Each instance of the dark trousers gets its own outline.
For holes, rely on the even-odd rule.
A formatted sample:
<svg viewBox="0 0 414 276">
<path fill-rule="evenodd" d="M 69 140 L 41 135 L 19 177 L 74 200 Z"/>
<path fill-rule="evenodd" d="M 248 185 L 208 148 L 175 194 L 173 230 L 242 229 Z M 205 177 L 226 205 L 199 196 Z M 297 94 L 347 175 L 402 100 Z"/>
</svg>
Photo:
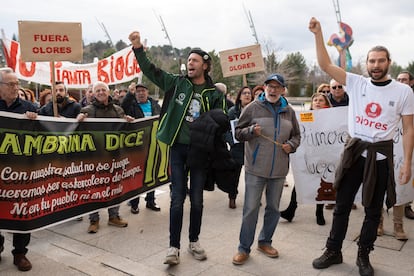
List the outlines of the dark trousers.
<svg viewBox="0 0 414 276">
<path fill-rule="evenodd" d="M 12 251 L 13 254 L 26 254 L 28 250 L 27 247 L 29 245 L 31 234 L 27 234 L 13 233 L 13 245 L 14 249 Z M 0 248 L 3 248 L 4 246 L 4 238 L 0 233 Z M 1 250 L 0 252 L 1 254 Z"/>
<path fill-rule="evenodd" d="M 170 246 L 173 247 L 180 248 L 180 240 L 183 221 L 183 209 L 185 200 L 188 192 L 189 192 L 190 202 L 190 214 L 189 237 L 189 241 L 193 242 L 197 241 L 199 236 L 202 222 L 203 204 L 203 191 L 207 176 L 205 168 L 192 168 L 189 170 L 187 163 L 189 149 L 189 145 L 179 144 L 174 144 L 171 148 L 170 162 L 171 166 L 171 192 L 170 215 L 170 224 L 169 228 L 170 232 Z M 190 181 L 190 188 L 188 191 L 187 181 L 189 175 Z"/>
<path fill-rule="evenodd" d="M 238 192 L 238 186 L 240 178 L 241 170 L 243 165 L 237 165 L 237 167 L 235 169 L 237 173 L 237 177 L 233 180 L 235 181 L 234 186 L 234 190 L 228 194 L 230 200 L 231 199 L 236 199 Z"/>
<path fill-rule="evenodd" d="M 147 193 L 145 198 L 146 202 L 152 202 L 152 204 L 155 200 L 155 193 L 156 192 L 152 191 L 148 193 Z M 131 207 L 136 208 L 134 209 L 138 208 L 139 200 L 140 202 L 140 197 L 138 197 L 131 200 L 130 199 L 130 203 Z"/>
<path fill-rule="evenodd" d="M 348 228 L 349 217 L 356 194 L 363 180 L 363 173 L 365 162 L 365 157 L 360 157 L 345 175 L 336 194 L 336 205 L 333 214 L 333 220 L 329 238 L 327 239 L 326 248 L 331 250 L 340 251 Z M 358 244 L 361 248 L 372 249 L 377 236 L 377 230 L 380 220 L 386 188 L 388 176 L 389 175 L 388 170 L 393 168 L 388 168 L 387 160 L 376 161 L 377 169 L 376 184 L 373 197 L 370 206 L 364 206 L 365 216 L 362 227 Z"/>
</svg>

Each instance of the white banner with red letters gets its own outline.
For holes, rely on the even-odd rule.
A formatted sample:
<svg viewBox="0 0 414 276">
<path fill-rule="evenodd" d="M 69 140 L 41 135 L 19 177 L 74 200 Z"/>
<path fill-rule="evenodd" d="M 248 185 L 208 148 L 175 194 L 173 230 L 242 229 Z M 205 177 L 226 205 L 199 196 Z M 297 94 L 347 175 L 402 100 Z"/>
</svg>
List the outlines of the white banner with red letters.
<svg viewBox="0 0 414 276">
<path fill-rule="evenodd" d="M 89 85 L 97 81 L 103 81 L 109 85 L 113 85 L 128 82 L 135 78 L 142 79 L 142 74 L 131 47 L 128 47 L 115 53 L 108 57 L 93 63 L 83 64 L 78 64 L 70 62 L 55 62 L 55 71 L 56 81 L 61 81 L 65 83 L 68 88 L 85 88 Z M 51 73 L 50 62 L 23 62 L 20 55 L 20 44 L 14 40 L 2 39 L 3 49 L 7 65 L 15 71 L 19 79 L 27 81 L 34 82 L 45 85 L 51 85 Z"/>
<path fill-rule="evenodd" d="M 347 115 L 348 107 L 336 107 L 326 109 L 297 112 L 296 114 L 300 125 L 301 133 L 301 143 L 296 152 L 291 155 L 291 166 L 294 178 L 294 183 L 297 193 L 297 201 L 304 204 L 325 203 L 334 203 L 335 197 L 335 192 L 332 188 L 335 172 L 346 140 L 348 135 L 347 122 Z M 402 134 L 402 127 L 400 123 L 400 127 L 396 131 L 394 138 L 394 167 L 396 183 L 397 201 L 397 206 L 414 200 L 414 177 L 406 185 L 400 185 L 398 178 L 401 165 L 403 161 Z M 355 200 L 356 204 L 361 202 L 361 188 Z M 414 176 L 414 167 L 412 172 Z M 414 159 L 412 165 L 414 166 Z"/>
</svg>

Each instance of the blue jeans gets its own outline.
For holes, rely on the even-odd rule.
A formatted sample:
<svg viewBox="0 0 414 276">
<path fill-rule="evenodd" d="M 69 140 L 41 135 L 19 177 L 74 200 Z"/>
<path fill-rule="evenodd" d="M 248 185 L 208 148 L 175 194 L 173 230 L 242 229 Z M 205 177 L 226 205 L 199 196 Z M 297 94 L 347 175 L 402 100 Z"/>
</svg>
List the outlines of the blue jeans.
<svg viewBox="0 0 414 276">
<path fill-rule="evenodd" d="M 171 166 L 171 187 L 170 222 L 169 231 L 170 229 L 170 246 L 173 247 L 180 248 L 180 241 L 183 218 L 183 205 L 188 192 L 187 184 L 188 176 L 190 179 L 190 186 L 189 190 L 190 204 L 190 214 L 189 237 L 190 242 L 197 242 L 200 231 L 202 219 L 203 205 L 203 190 L 206 179 L 206 170 L 203 168 L 193 168 L 189 169 L 186 162 L 189 150 L 189 145 L 181 144 L 174 144 L 171 148 L 170 162 Z"/>
<path fill-rule="evenodd" d="M 277 178 L 266 178 L 253 175 L 246 172 L 245 175 L 245 195 L 243 211 L 243 216 L 240 234 L 240 243 L 237 251 L 249 254 L 254 240 L 260 205 L 260 203 L 263 191 L 266 187 L 265 196 L 266 194 L 266 204 L 263 225 L 258 238 L 259 245 L 271 245 L 272 242 L 272 238 L 280 217 L 279 206 L 283 188 L 285 177 Z"/>
<path fill-rule="evenodd" d="M 108 211 L 109 219 L 119 216 L 119 210 L 120 206 L 116 206 L 114 207 L 108 208 Z M 99 220 L 99 212 L 94 212 L 96 213 L 91 213 L 89 216 L 89 218 L 91 222 L 95 222 Z"/>
</svg>

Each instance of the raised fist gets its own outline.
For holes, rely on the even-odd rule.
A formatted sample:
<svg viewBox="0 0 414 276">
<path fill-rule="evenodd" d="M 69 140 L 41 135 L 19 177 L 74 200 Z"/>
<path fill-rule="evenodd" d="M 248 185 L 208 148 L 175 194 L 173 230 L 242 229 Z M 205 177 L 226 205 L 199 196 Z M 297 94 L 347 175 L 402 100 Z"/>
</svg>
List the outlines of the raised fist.
<svg viewBox="0 0 414 276">
<path fill-rule="evenodd" d="M 134 31 L 129 35 L 129 39 L 134 48 L 138 48 L 142 47 L 141 39 L 140 37 L 140 33 L 138 31 Z"/>
</svg>

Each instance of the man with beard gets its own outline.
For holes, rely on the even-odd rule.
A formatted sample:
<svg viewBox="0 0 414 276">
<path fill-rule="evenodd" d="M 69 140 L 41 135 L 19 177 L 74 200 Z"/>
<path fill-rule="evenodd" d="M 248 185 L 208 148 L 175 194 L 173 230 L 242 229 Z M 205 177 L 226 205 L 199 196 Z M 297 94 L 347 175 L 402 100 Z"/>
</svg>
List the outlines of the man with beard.
<svg viewBox="0 0 414 276">
<path fill-rule="evenodd" d="M 160 123 L 157 134 L 157 139 L 170 146 L 171 182 L 170 229 L 170 244 L 164 264 L 177 265 L 180 261 L 179 256 L 181 232 L 183 220 L 184 201 L 189 190 L 190 204 L 190 219 L 188 252 L 196 259 L 201 261 L 207 258 L 206 254 L 199 242 L 199 236 L 201 227 L 203 208 L 203 190 L 207 177 L 206 163 L 194 165 L 188 160 L 197 155 L 191 147 L 192 141 L 190 128 L 194 121 L 199 119 L 201 115 L 214 109 L 219 109 L 225 113 L 226 105 L 224 94 L 217 90 L 209 75 L 212 59 L 208 53 L 199 48 L 195 48 L 191 50 L 187 60 L 187 75 L 171 74 L 155 66 L 147 57 L 141 40 L 140 33 L 135 31 L 129 35 L 133 50 L 143 74 L 154 83 L 166 92 L 161 113 Z M 187 188 L 187 180 L 188 176 L 190 180 L 190 189 Z M 165 114 L 163 111 L 166 106 Z"/>
<path fill-rule="evenodd" d="M 336 205 L 333 216 L 331 231 L 326 243 L 326 249 L 322 256 L 313 261 L 313 267 L 317 269 L 327 268 L 333 264 L 339 264 L 343 262 L 341 250 L 343 241 L 346 235 L 350 213 L 355 196 L 362 182 L 362 203 L 364 207 L 365 215 L 358 243 L 358 253 L 356 263 L 359 268 L 360 275 L 374 275 L 374 270 L 369 261 L 369 254 L 373 247 L 377 234 L 377 230 L 380 220 L 385 193 L 387 193 L 386 204 L 389 209 L 396 203 L 395 181 L 404 185 L 411 179 L 411 164 L 414 141 L 413 117 L 414 111 L 414 96 L 410 87 L 389 78 L 388 72 L 391 62 L 389 51 L 384 46 L 375 46 L 367 53 L 366 66 L 370 78 L 347 72 L 332 63 L 325 46 L 320 22 L 313 17 L 309 24 L 309 29 L 314 35 L 318 62 L 321 69 L 340 83 L 346 85 L 349 98 L 348 124 L 350 139 L 345 146 L 340 163 L 337 168 L 334 184 L 336 191 Z M 397 130 L 400 120 L 402 120 L 404 160 L 400 167 L 399 176 L 394 179 L 393 148 L 393 138 Z"/>
<path fill-rule="evenodd" d="M 59 116 L 69 118 L 76 118 L 79 113 L 81 109 L 81 105 L 73 100 L 69 98 L 68 92 L 66 87 L 63 82 L 55 82 L 55 95 L 58 111 Z M 43 106 L 39 111 L 38 115 L 50 116 L 54 116 L 53 105 L 53 101 L 50 102 Z"/>
</svg>

